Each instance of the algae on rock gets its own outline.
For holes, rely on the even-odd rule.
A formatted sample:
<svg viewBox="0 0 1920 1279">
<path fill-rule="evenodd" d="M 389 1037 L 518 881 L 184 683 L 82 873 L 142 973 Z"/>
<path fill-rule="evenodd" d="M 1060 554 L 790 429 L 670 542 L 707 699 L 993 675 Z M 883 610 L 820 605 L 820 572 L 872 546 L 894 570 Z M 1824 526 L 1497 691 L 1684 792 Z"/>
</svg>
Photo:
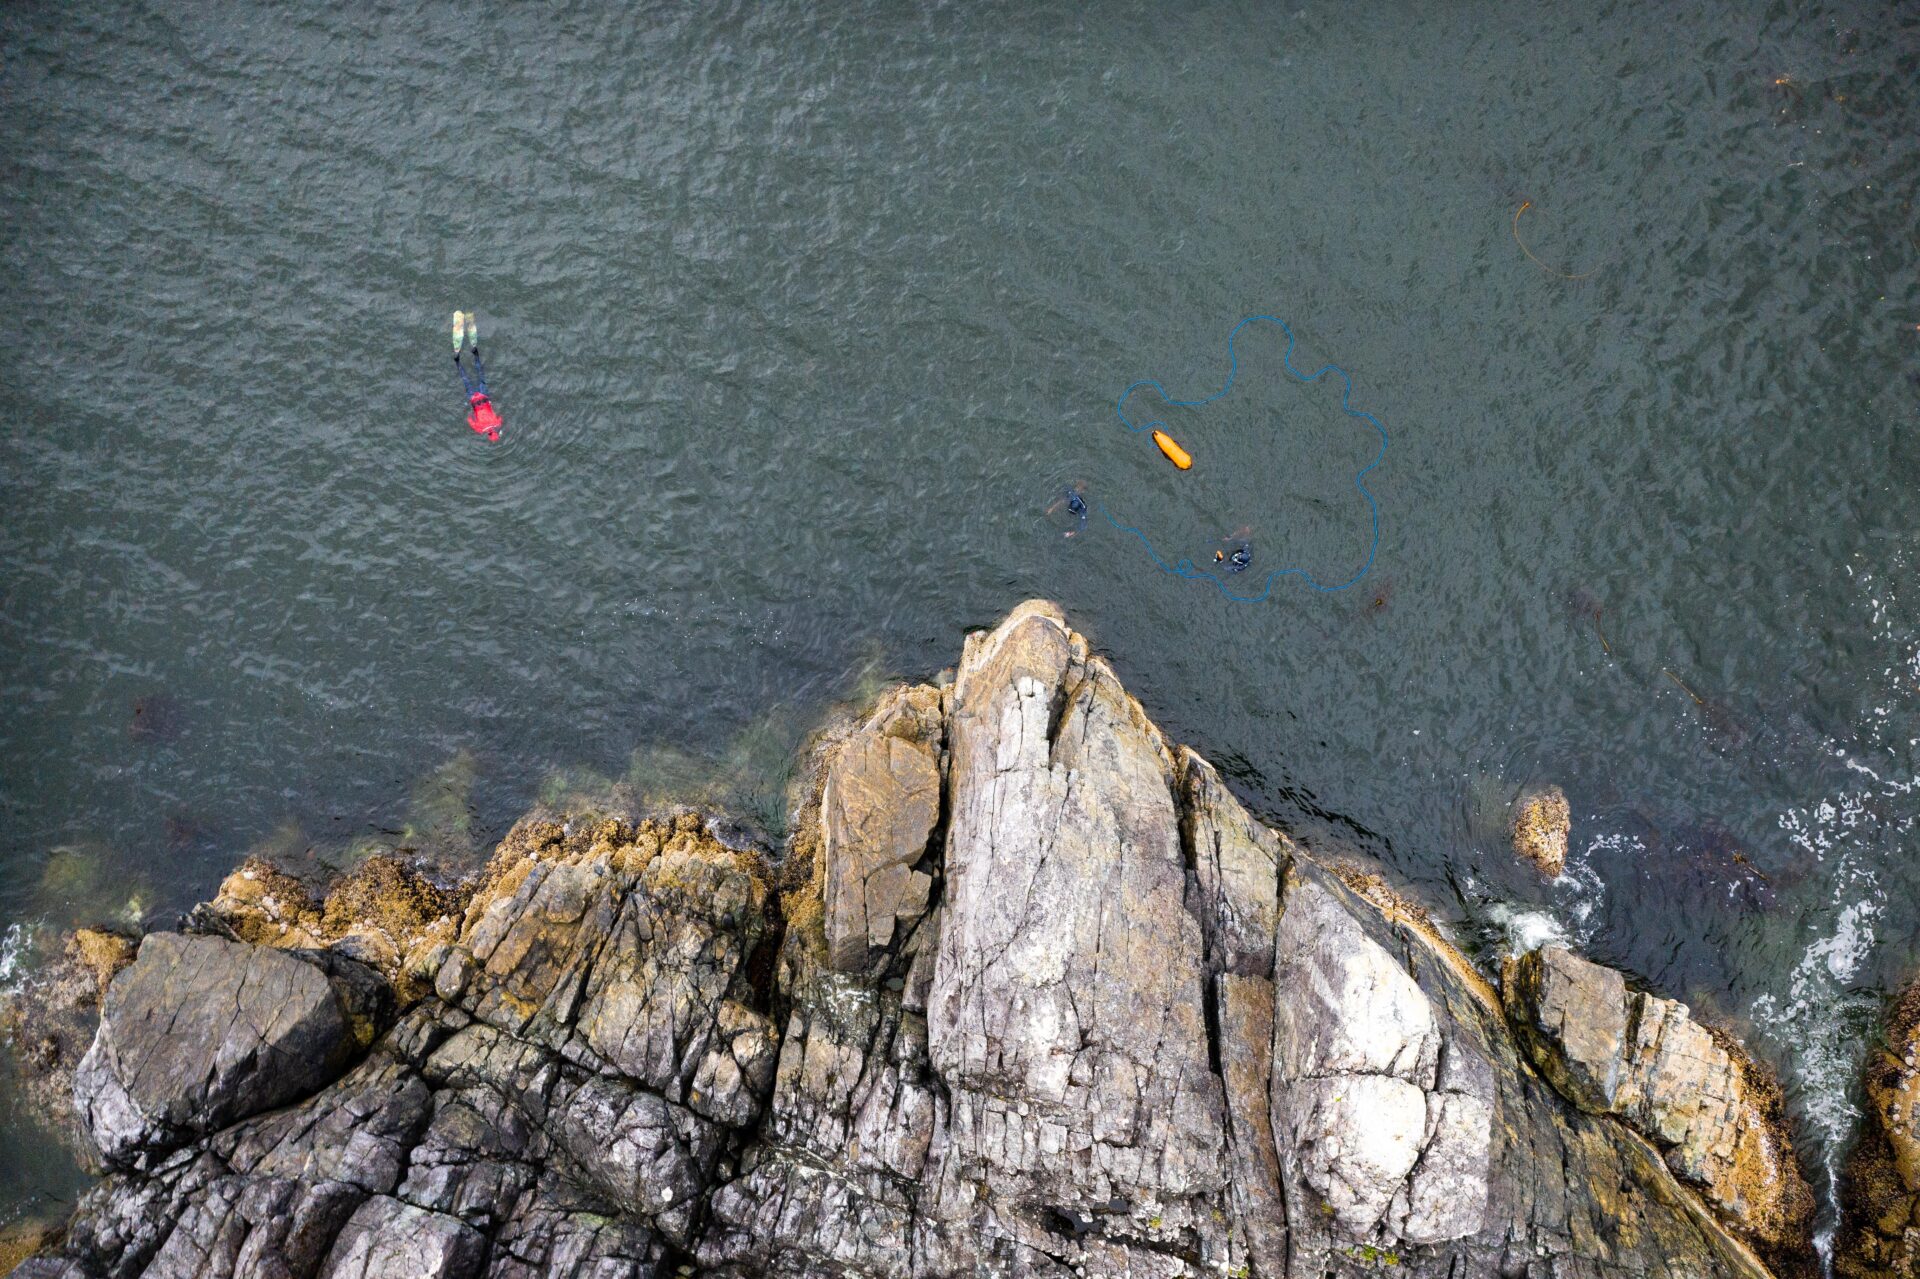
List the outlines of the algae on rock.
<svg viewBox="0 0 1920 1279">
<path fill-rule="evenodd" d="M 1881 1040 L 1870 1048 L 1864 1076 L 1866 1115 L 1863 1130 L 1845 1169 L 1842 1220 L 1835 1246 L 1835 1272 L 1845 1279 L 1885 1279 L 1920 1274 L 1920 980 L 1916 980 L 1892 1003 Z"/>
</svg>

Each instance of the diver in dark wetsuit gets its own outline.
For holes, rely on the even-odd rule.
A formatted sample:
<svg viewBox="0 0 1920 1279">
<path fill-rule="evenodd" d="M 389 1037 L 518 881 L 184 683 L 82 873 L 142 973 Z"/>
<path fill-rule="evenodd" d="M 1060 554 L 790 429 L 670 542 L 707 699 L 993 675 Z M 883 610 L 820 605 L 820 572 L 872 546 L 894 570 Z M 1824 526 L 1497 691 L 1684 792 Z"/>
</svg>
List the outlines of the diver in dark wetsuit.
<svg viewBox="0 0 1920 1279">
<path fill-rule="evenodd" d="M 1244 571 L 1250 566 L 1251 560 L 1250 542 L 1242 541 L 1230 552 L 1216 549 L 1215 563 L 1223 563 L 1228 573 L 1238 573 Z"/>
<path fill-rule="evenodd" d="M 1079 486 L 1070 486 L 1063 489 L 1062 497 L 1047 508 L 1046 513 L 1050 516 L 1064 508 L 1069 515 L 1077 519 L 1077 526 L 1065 532 L 1063 537 L 1070 538 L 1085 530 L 1089 515 L 1089 510 Z"/>
</svg>

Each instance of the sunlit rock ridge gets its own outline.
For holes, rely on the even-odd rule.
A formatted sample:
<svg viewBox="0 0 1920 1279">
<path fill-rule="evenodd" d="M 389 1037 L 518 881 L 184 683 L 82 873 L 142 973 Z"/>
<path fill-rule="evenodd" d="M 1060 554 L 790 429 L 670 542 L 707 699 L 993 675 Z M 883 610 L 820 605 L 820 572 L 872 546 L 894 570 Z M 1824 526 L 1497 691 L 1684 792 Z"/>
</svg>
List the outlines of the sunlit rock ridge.
<svg viewBox="0 0 1920 1279">
<path fill-rule="evenodd" d="M 350 883 L 365 909 L 322 908 L 251 865 L 178 934 L 153 934 L 106 991 L 99 1031 L 75 1078 L 74 1116 L 108 1168 L 59 1243 L 15 1272 L 34 1279 L 127 1277 L 828 1276 L 1759 1276 L 1809 1273 L 1812 1201 L 1782 1132 L 1777 1092 L 1731 1041 L 1598 965 L 1552 950 L 1510 966 L 1498 992 L 1411 906 L 1359 866 L 1322 864 L 1245 812 L 1204 758 L 1169 741 L 1054 605 L 1032 601 L 968 641 L 952 678 L 897 690 L 817 743 L 782 855 L 723 845 L 697 815 L 659 822 L 529 816 L 506 838 L 477 884 L 409 913 Z"/>
</svg>

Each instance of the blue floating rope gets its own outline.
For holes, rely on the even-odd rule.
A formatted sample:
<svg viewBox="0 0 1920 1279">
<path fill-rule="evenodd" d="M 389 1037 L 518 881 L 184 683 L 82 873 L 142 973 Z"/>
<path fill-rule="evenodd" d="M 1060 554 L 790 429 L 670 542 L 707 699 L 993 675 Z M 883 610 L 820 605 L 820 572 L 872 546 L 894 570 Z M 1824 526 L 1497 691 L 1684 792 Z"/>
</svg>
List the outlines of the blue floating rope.
<svg viewBox="0 0 1920 1279">
<path fill-rule="evenodd" d="M 1228 376 L 1219 391 L 1198 400 L 1174 400 L 1157 379 L 1142 379 L 1126 387 L 1115 406 L 1124 429 L 1136 434 L 1166 426 L 1160 418 L 1138 425 L 1127 415 L 1126 404 L 1136 390 L 1151 386 L 1168 406 L 1200 408 L 1225 396 L 1231 389 L 1238 374 L 1235 341 L 1240 331 L 1251 323 L 1264 322 L 1278 325 L 1288 338 L 1283 361 L 1288 372 L 1305 384 L 1312 384 L 1330 372 L 1338 374 L 1344 385 L 1341 408 L 1346 415 L 1369 422 L 1380 434 L 1380 449 L 1355 475 L 1355 486 L 1370 506 L 1372 537 L 1365 565 L 1350 579 L 1338 585 L 1322 585 L 1304 567 L 1290 567 L 1269 572 L 1259 595 L 1241 596 L 1229 592 L 1222 577 L 1195 567 L 1189 557 L 1168 565 L 1141 530 L 1116 520 L 1101 501 L 1101 513 L 1115 529 L 1137 536 L 1161 571 L 1190 580 L 1210 581 L 1226 599 L 1241 602 L 1257 602 L 1268 598 L 1278 577 L 1298 576 L 1313 590 L 1329 593 L 1345 590 L 1359 583 L 1372 568 L 1380 541 L 1378 502 L 1364 484 L 1364 477 L 1382 462 L 1388 445 L 1388 432 L 1374 415 L 1351 407 L 1352 377 L 1337 365 L 1328 364 L 1310 375 L 1301 373 L 1290 359 L 1297 339 L 1285 321 L 1265 315 L 1245 317 L 1231 330 L 1227 342 L 1230 366 Z"/>
</svg>

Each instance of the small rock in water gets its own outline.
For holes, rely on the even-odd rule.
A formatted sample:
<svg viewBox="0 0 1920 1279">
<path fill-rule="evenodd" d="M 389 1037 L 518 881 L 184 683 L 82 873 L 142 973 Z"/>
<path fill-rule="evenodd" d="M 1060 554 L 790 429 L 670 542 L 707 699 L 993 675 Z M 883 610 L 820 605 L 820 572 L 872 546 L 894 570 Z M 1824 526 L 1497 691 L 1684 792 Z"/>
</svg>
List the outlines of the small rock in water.
<svg viewBox="0 0 1920 1279">
<path fill-rule="evenodd" d="M 1556 785 L 1526 792 L 1517 800 L 1510 835 L 1514 849 L 1549 877 L 1558 877 L 1565 867 L 1570 833 L 1570 807 L 1562 790 Z"/>
</svg>

